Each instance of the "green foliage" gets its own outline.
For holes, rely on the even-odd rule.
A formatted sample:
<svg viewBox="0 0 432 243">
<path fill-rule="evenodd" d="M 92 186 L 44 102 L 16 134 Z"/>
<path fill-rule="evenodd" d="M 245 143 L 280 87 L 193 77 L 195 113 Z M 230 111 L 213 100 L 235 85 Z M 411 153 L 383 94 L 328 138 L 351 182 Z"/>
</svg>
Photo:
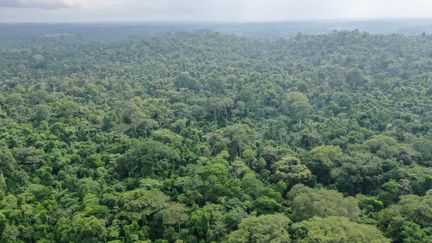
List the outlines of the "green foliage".
<svg viewBox="0 0 432 243">
<path fill-rule="evenodd" d="M 306 166 L 302 164 L 298 158 L 290 156 L 285 156 L 280 160 L 275 162 L 272 166 L 274 171 L 272 175 L 273 180 L 277 182 L 277 181 L 281 181 L 285 182 L 288 186 L 292 186 L 299 183 L 307 184 L 312 182 L 312 174 L 310 170 Z"/>
<path fill-rule="evenodd" d="M 343 153 L 339 147 L 335 146 L 320 146 L 313 148 L 310 152 L 306 154 L 305 158 L 306 164 L 312 171 L 316 175 L 318 180 L 322 183 L 327 184 L 331 181 L 330 173 L 333 168 L 335 168 L 341 157 Z"/>
<path fill-rule="evenodd" d="M 316 216 L 320 217 L 333 216 L 342 216 L 354 220 L 359 219 L 360 211 L 357 200 L 351 197 L 345 197 L 340 193 L 334 190 L 322 189 L 312 189 L 301 185 L 297 185 L 286 195 L 291 200 L 290 204 L 294 221 L 301 221 Z"/>
<path fill-rule="evenodd" d="M 281 214 L 268 214 L 270 215 L 255 216 L 251 216 L 243 220 L 239 225 L 239 229 L 230 233 L 226 242 L 239 242 L 243 243 L 250 242 L 254 243 L 263 242 L 273 242 L 278 243 L 287 242 L 291 242 L 290 235 L 288 232 L 288 228 L 292 221 L 287 217 Z"/>
<path fill-rule="evenodd" d="M 93 216 L 89 217 L 82 217 L 81 214 L 73 217 L 71 221 L 67 219 L 63 218 L 59 220 L 56 232 L 58 234 L 60 242 L 89 242 L 102 241 L 105 237 L 106 231 L 105 227 L 102 222 Z"/>
<path fill-rule="evenodd" d="M 226 228 L 225 224 L 224 215 L 221 205 L 209 204 L 201 208 L 200 208 L 192 212 L 191 216 L 188 222 L 188 227 L 194 237 L 194 240 L 203 239 L 208 242 L 219 241 L 226 233 Z"/>
<path fill-rule="evenodd" d="M 137 189 L 123 193 L 119 201 L 119 205 L 122 210 L 121 214 L 131 221 L 135 221 L 144 220 L 149 216 L 158 212 L 166 207 L 166 203 L 169 198 L 161 192 L 157 190 L 152 190 Z"/>
<path fill-rule="evenodd" d="M 295 226 L 296 232 L 296 242 L 308 243 L 317 242 L 323 243 L 338 242 L 363 242 L 386 243 L 391 243 L 390 239 L 384 237 L 382 233 L 377 228 L 373 226 L 355 223 L 346 218 L 333 216 L 324 218 L 316 217 L 306 221 L 302 222 Z"/>
<path fill-rule="evenodd" d="M 430 239 L 430 231 L 432 224 L 432 191 L 429 191 L 427 195 L 420 197 L 416 195 L 403 195 L 397 204 L 392 205 L 378 213 L 378 219 L 380 226 L 388 236 L 399 242 L 428 242 Z"/>
<path fill-rule="evenodd" d="M 118 168 L 122 176 L 125 177 L 131 176 L 138 177 L 153 175 L 167 175 L 172 168 L 175 168 L 176 161 L 179 160 L 179 154 L 174 148 L 156 141 L 149 140 L 147 141 L 137 143 L 139 144 L 134 144 L 132 148 L 127 151 L 118 161 Z"/>
<path fill-rule="evenodd" d="M 253 203 L 253 209 L 259 214 L 267 214 L 277 212 L 279 212 L 283 210 L 283 206 L 280 204 L 275 200 L 271 198 L 265 196 L 263 197 L 257 198 Z"/>
<path fill-rule="evenodd" d="M 258 39 L 205 31 L 166 33 L 162 30 L 149 31 L 146 35 L 112 42 L 104 40 L 87 41 L 87 35 L 52 38 L 29 27 L 30 34 L 21 36 L 0 34 L 0 242 L 369 242 L 432 242 L 431 194 L 432 180 L 432 87 L 431 36 L 373 35 L 356 31 L 336 31 L 323 35 L 300 35 L 287 39 Z M 131 30 L 125 27 L 122 37 Z M 0 26 L 1 31 L 13 27 Z M 111 32 L 108 39 L 115 39 Z"/>
</svg>

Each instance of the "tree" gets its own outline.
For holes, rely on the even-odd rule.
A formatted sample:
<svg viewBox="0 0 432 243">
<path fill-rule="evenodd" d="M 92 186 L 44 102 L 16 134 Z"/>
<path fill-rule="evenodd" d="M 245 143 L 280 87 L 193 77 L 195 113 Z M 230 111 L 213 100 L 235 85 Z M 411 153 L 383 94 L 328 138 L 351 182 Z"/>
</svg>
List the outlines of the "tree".
<svg viewBox="0 0 432 243">
<path fill-rule="evenodd" d="M 61 218 L 57 224 L 57 231 L 60 242 L 92 242 L 103 241 L 106 236 L 106 231 L 105 227 L 100 220 L 93 216 L 87 217 L 77 214 L 79 215 L 74 216 L 71 221 L 65 218 Z"/>
<path fill-rule="evenodd" d="M 285 109 L 286 114 L 292 117 L 301 124 L 302 120 L 303 120 L 308 117 L 309 113 L 311 112 L 312 108 L 306 95 L 301 92 L 295 91 L 291 91 L 286 94 L 284 101 L 283 99 L 283 106 Z"/>
<path fill-rule="evenodd" d="M 253 208 L 259 215 L 264 214 L 275 213 L 280 212 L 283 210 L 283 206 L 275 200 L 266 196 L 262 196 L 264 197 L 257 198 L 253 203 Z"/>
<path fill-rule="evenodd" d="M 33 64 L 35 68 L 42 68 L 46 65 L 46 61 L 43 55 L 39 54 L 37 54 L 33 56 L 32 57 Z"/>
<path fill-rule="evenodd" d="M 48 106 L 44 105 L 39 105 L 34 108 L 34 113 L 32 119 L 33 119 L 38 122 L 40 122 L 45 121 L 49 119 L 51 115 L 50 114 L 50 110 Z"/>
<path fill-rule="evenodd" d="M 167 207 L 167 202 L 169 198 L 164 194 L 158 190 L 135 189 L 135 190 L 125 192 L 122 195 L 119 202 L 120 207 L 122 210 L 120 214 L 124 216 L 132 222 L 140 221 L 141 224 L 145 223 L 146 218 L 162 210 Z"/>
<path fill-rule="evenodd" d="M 14 225 L 12 225 L 6 224 L 5 228 L 3 229 L 1 237 L 2 241 L 7 242 L 15 242 L 18 240 L 19 240 L 20 233 L 18 228 Z"/>
<path fill-rule="evenodd" d="M 325 189 L 314 189 L 306 187 L 302 185 L 296 185 L 287 195 L 288 199 L 291 199 L 290 205 L 292 210 L 292 216 L 295 221 L 301 221 L 316 216 L 320 217 L 335 216 L 342 216 L 354 220 L 359 219 L 360 211 L 357 200 L 352 197 L 343 197 L 343 195 L 337 191 Z"/>
<path fill-rule="evenodd" d="M 427 194 L 422 197 L 415 195 L 402 195 L 399 202 L 388 207 L 378 213 L 377 217 L 380 227 L 385 233 L 389 237 L 398 242 L 427 242 L 430 238 L 430 228 L 432 225 L 432 192 L 430 189 Z"/>
<path fill-rule="evenodd" d="M 367 85 L 367 80 L 363 75 L 360 69 L 356 68 L 352 68 L 354 69 L 349 70 L 346 75 L 346 81 L 351 87 L 356 88 L 366 88 L 363 86 Z"/>
<path fill-rule="evenodd" d="M 175 82 L 175 86 L 178 88 L 176 89 L 185 88 L 192 90 L 198 90 L 200 87 L 200 83 L 193 77 L 187 72 L 182 72 L 176 77 Z"/>
<path fill-rule="evenodd" d="M 224 213 L 221 205 L 212 204 L 208 204 L 203 207 L 196 210 L 192 213 L 188 222 L 188 227 L 191 231 L 192 234 L 196 237 L 194 241 L 204 240 L 208 242 L 213 241 L 219 241 L 226 233 L 226 226 L 224 218 Z"/>
<path fill-rule="evenodd" d="M 432 157 L 432 142 L 430 138 L 422 137 L 415 140 L 413 145 L 416 150 L 420 153 L 421 159 L 422 164 L 426 164 L 430 166 L 431 165 Z"/>
<path fill-rule="evenodd" d="M 253 140 L 255 136 L 254 130 L 250 126 L 246 124 L 235 124 L 222 128 L 222 132 L 225 137 L 229 139 L 229 142 L 227 146 L 229 152 L 232 159 L 237 156 L 242 158 L 243 151 L 253 146 Z"/>
<path fill-rule="evenodd" d="M 276 162 L 272 165 L 274 173 L 272 176 L 273 181 L 282 181 L 286 183 L 290 187 L 294 185 L 299 183 L 308 184 L 312 182 L 312 174 L 310 170 L 306 166 L 302 164 L 298 158 L 291 156 L 285 156 L 280 160 Z"/>
<path fill-rule="evenodd" d="M 284 215 L 280 214 L 268 214 L 270 215 L 253 216 L 253 215 L 243 220 L 239 225 L 239 229 L 230 233 L 226 242 L 233 243 L 248 243 L 269 242 L 282 243 L 291 242 L 290 235 L 288 231 L 289 225 L 291 224 L 291 220 Z"/>
<path fill-rule="evenodd" d="M 373 226 L 351 222 L 348 218 L 332 216 L 324 218 L 316 217 L 293 226 L 295 229 L 296 242 L 305 243 L 319 243 L 333 242 L 337 243 L 352 242 L 363 242 L 386 243 L 391 243 L 390 239 L 384 237 L 381 231 Z"/>
<path fill-rule="evenodd" d="M 398 168 L 396 173 L 396 177 L 401 183 L 405 192 L 413 193 L 421 195 L 425 194 L 432 186 L 432 168 L 423 166 L 417 164 L 413 164 L 409 166 L 403 166 Z M 406 182 L 406 186 L 401 182 Z"/>
<path fill-rule="evenodd" d="M 159 212 L 163 215 L 162 216 L 164 224 L 171 225 L 175 225 L 177 226 L 177 230 L 180 231 L 181 224 L 187 221 L 189 217 L 187 213 L 187 209 L 185 205 L 184 204 L 176 203 L 170 203 L 166 208 Z"/>
<path fill-rule="evenodd" d="M 343 153 L 339 147 L 335 146 L 319 146 L 314 148 L 306 154 L 304 161 L 305 164 L 310 168 L 314 175 L 316 175 L 318 181 L 324 184 L 329 184 L 331 181 L 331 170 L 335 168 L 339 162 Z"/>
<path fill-rule="evenodd" d="M 180 160 L 180 156 L 176 150 L 170 146 L 157 141 L 149 140 L 136 143 L 121 157 L 118 160 L 118 167 L 123 177 L 133 176 L 137 177 L 140 176 L 169 174 L 168 172 L 175 167 L 175 163 Z"/>
<path fill-rule="evenodd" d="M 339 190 L 353 195 L 357 193 L 368 193 L 384 182 L 384 170 L 389 167 L 385 164 L 388 162 L 378 157 L 366 152 L 353 152 L 348 155 L 343 156 L 341 159 L 341 166 L 334 168 L 331 172 L 331 176 Z"/>
<path fill-rule="evenodd" d="M 213 163 L 205 166 L 198 171 L 200 178 L 200 183 L 199 190 L 206 200 L 210 202 L 216 202 L 222 197 L 231 197 L 235 196 L 239 194 L 241 189 L 241 183 L 239 179 L 234 179 L 229 177 L 228 165 L 219 162 L 213 161 Z"/>
<path fill-rule="evenodd" d="M 379 199 L 384 202 L 385 205 L 389 205 L 393 203 L 398 201 L 400 196 L 404 194 L 407 194 L 412 193 L 412 189 L 408 181 L 404 180 L 401 180 L 398 182 L 394 180 L 389 180 L 389 181 L 381 185 L 381 187 L 377 190 L 378 196 Z"/>
<path fill-rule="evenodd" d="M 12 180 L 13 181 L 15 180 L 13 175 L 15 171 L 16 162 L 15 159 L 10 151 L 4 148 L 0 149 L 0 181 L 2 188 L 7 189 L 8 185 L 8 180 Z"/>
<path fill-rule="evenodd" d="M 152 137 L 157 141 L 164 142 L 162 143 L 170 144 L 174 145 L 179 146 L 182 140 L 182 137 L 179 135 L 167 129 L 160 129 L 152 132 Z"/>
</svg>

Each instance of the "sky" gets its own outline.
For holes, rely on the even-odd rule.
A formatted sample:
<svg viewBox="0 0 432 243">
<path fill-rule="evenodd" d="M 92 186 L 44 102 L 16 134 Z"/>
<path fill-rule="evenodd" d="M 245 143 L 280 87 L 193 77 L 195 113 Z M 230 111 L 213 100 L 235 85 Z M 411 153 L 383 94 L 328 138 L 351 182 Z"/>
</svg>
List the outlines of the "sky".
<svg viewBox="0 0 432 243">
<path fill-rule="evenodd" d="M 432 18 L 432 0 L 0 0 L 0 22 L 107 22 L 124 21 L 158 21 L 237 22 L 288 21 L 292 20 L 355 19 Z"/>
</svg>

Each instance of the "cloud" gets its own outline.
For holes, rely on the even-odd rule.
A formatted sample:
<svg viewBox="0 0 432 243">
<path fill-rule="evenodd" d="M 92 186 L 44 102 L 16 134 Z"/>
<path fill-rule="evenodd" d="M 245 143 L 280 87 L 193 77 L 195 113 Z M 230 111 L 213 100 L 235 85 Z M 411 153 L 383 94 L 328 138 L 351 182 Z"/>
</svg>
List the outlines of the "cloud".
<svg viewBox="0 0 432 243">
<path fill-rule="evenodd" d="M 309 19 L 371 18 L 432 17 L 432 0 L 0 0 L 0 22 L 65 22 L 106 21 L 124 21 L 137 20 L 148 21 L 171 20 L 198 21 L 269 21 Z"/>
<path fill-rule="evenodd" d="M 80 6 L 77 2 L 65 0 L 1 0 L 0 3 L 0 7 L 21 8 L 31 8 L 50 9 L 69 8 L 76 7 Z"/>
</svg>

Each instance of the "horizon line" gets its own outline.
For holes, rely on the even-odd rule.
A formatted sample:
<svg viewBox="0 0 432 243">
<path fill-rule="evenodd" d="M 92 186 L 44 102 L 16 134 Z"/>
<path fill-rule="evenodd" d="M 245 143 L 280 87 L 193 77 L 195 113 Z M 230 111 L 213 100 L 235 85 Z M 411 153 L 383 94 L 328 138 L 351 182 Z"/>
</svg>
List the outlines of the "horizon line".
<svg viewBox="0 0 432 243">
<path fill-rule="evenodd" d="M 364 18 L 302 18 L 278 20 L 183 20 L 179 19 L 151 20 L 137 20 L 100 20 L 78 21 L 0 21 L 1 25 L 38 24 L 52 25 L 59 24 L 254 24 L 277 23 L 299 23 L 334 22 L 350 22 L 352 21 L 357 22 L 380 21 L 432 21 L 432 17 L 390 17 L 392 18 L 384 17 L 366 17 Z"/>
</svg>

